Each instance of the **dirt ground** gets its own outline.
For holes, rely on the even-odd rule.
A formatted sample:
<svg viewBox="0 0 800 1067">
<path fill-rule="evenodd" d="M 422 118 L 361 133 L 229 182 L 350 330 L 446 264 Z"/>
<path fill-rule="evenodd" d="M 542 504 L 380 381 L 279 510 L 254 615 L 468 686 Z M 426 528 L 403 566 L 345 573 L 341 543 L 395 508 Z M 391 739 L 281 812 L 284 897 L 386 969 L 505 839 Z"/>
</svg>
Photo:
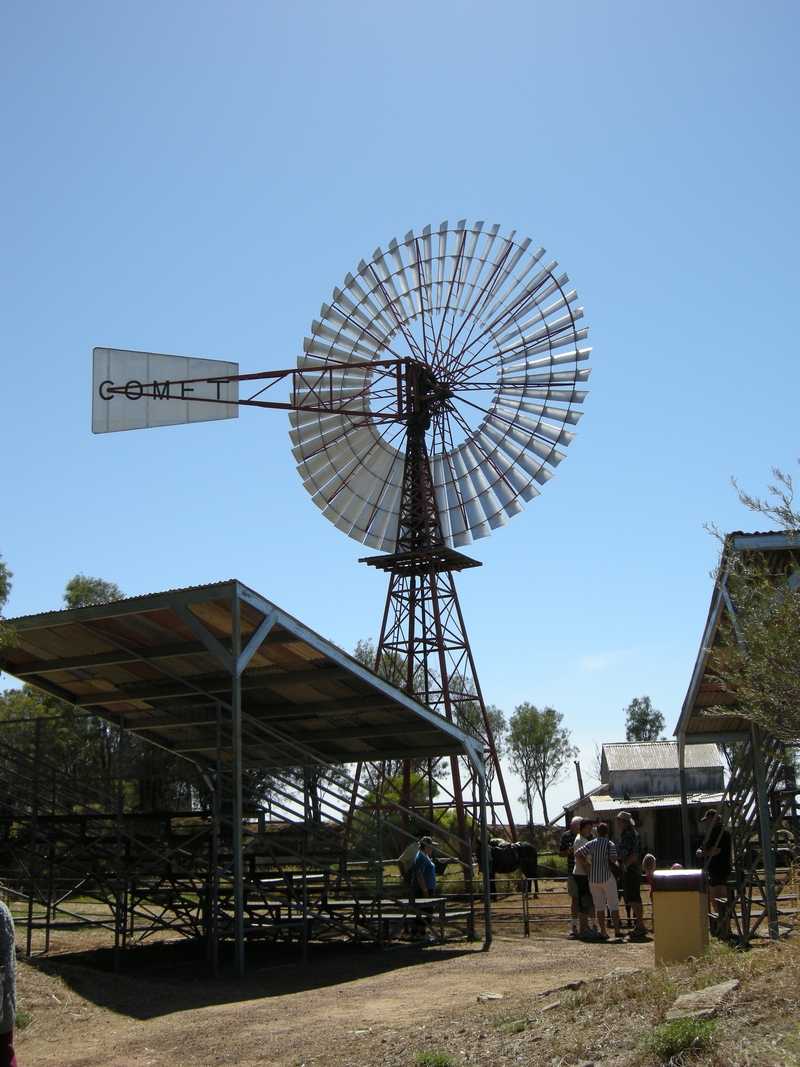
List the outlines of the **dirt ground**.
<svg viewBox="0 0 800 1067">
<path fill-rule="evenodd" d="M 150 1067 L 216 1064 L 334 1067 L 413 1064 L 417 1050 L 452 1045 L 466 1025 L 491 1026 L 493 1018 L 523 1013 L 537 993 L 580 977 L 597 977 L 617 967 L 652 968 L 653 944 L 579 944 L 560 935 L 496 940 L 488 953 L 476 945 L 397 950 L 383 954 L 341 945 L 311 947 L 308 964 L 267 961 L 277 950 L 250 951 L 250 971 L 242 982 L 234 980 L 227 965 L 225 976 L 214 981 L 201 957 L 174 959 L 187 954 L 181 945 L 155 946 L 132 953 L 124 974 L 109 973 L 109 955 L 49 957 L 33 966 L 21 963 L 18 983 L 20 1008 L 31 1012 L 31 1024 L 16 1035 L 20 1067 L 33 1064 L 66 1067 Z M 479 1048 L 459 1056 L 461 1062 L 490 1062 Z M 502 994 L 503 1000 L 477 1001 L 482 993 Z"/>
<path fill-rule="evenodd" d="M 15 1036 L 20 1067 L 182 1067 L 224 1064 L 252 1067 L 414 1067 L 421 1052 L 439 1053 L 441 1065 L 484 1064 L 501 1067 L 654 1067 L 659 1061 L 642 1050 L 642 1039 L 661 1021 L 678 994 L 734 978 L 741 984 L 721 1011 L 713 1047 L 696 1057 L 672 1061 L 704 1067 L 800 1067 L 800 936 L 739 953 L 717 944 L 708 956 L 688 964 L 654 968 L 652 943 L 583 943 L 568 939 L 561 924 L 523 937 L 498 936 L 487 953 L 477 944 L 401 948 L 384 953 L 344 944 L 310 946 L 308 964 L 301 964 L 298 946 L 247 945 L 247 977 L 235 980 L 229 955 L 221 959 L 221 977 L 214 979 L 199 946 L 187 941 L 140 946 L 126 954 L 122 974 L 113 974 L 112 953 L 95 931 L 54 935 L 53 954 L 19 962 L 18 1008 L 30 1014 L 30 1023 Z"/>
</svg>

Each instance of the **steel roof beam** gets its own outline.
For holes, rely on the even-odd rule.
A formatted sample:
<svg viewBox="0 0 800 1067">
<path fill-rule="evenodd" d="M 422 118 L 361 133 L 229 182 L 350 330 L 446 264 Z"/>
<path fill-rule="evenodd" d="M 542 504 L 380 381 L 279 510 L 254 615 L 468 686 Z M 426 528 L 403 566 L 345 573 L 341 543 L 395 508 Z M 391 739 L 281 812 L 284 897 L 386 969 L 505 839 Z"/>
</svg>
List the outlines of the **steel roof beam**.
<svg viewBox="0 0 800 1067">
<path fill-rule="evenodd" d="M 135 687 L 127 690 L 100 691 L 90 694 L 74 694 L 71 699 L 74 704 L 83 707 L 135 701 L 144 701 L 186 696 L 196 693 L 201 689 L 206 694 L 231 692 L 231 676 L 218 676 L 210 681 L 182 685 L 178 683 L 173 685 Z M 270 689 L 281 690 L 295 686 L 318 683 L 347 677 L 350 672 L 340 666 L 280 675 L 270 675 L 243 677 L 242 690 Z"/>
<path fill-rule="evenodd" d="M 318 744 L 323 742 L 362 738 L 401 736 L 408 734 L 428 734 L 437 732 L 437 728 L 432 724 L 421 722 L 416 723 L 405 721 L 385 724 L 368 725 L 297 734 L 293 735 L 293 739 L 300 744 Z"/>
<path fill-rule="evenodd" d="M 208 654 L 209 650 L 202 642 L 188 642 L 162 646 L 150 646 L 139 651 L 132 650 L 129 652 L 113 651 L 75 656 L 58 659 L 33 661 L 29 663 L 15 664 L 6 658 L 0 661 L 0 666 L 16 676 L 22 678 L 38 674 L 44 674 L 103 666 L 110 666 L 140 661 L 149 662 L 154 660 L 198 654 Z M 282 631 L 268 634 L 261 642 L 261 646 L 294 643 L 299 643 L 300 639 L 293 634 Z M 222 641 L 223 646 L 231 643 Z"/>
</svg>

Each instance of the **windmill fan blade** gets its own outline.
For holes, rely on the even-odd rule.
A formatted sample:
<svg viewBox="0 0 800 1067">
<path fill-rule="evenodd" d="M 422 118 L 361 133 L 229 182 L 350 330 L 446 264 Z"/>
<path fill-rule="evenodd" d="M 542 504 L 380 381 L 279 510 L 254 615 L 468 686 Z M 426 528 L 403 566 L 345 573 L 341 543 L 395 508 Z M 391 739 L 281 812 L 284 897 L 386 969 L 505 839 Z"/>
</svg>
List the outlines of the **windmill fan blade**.
<svg viewBox="0 0 800 1067">
<path fill-rule="evenodd" d="M 536 496 L 564 457 L 583 412 L 590 352 L 577 293 L 555 260 L 548 260 L 544 249 L 494 224 L 460 222 L 408 231 L 402 240 L 393 238 L 344 278 L 313 322 L 299 359 L 291 398 L 290 435 L 297 468 L 314 502 L 338 528 L 382 553 L 395 552 L 403 512 L 405 457 L 409 415 L 426 404 L 425 446 L 443 542 L 458 549 L 502 526 Z M 396 359 L 396 377 L 378 370 Z M 423 392 L 413 392 L 412 381 L 424 381 Z M 414 378 L 423 366 L 428 377 Z"/>
</svg>

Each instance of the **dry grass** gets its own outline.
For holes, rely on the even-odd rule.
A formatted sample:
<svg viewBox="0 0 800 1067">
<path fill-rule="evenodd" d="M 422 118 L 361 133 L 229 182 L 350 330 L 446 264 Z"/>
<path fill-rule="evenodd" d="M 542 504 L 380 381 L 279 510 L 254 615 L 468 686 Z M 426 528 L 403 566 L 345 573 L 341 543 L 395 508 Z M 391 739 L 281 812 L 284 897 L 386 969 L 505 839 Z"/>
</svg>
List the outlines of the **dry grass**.
<svg viewBox="0 0 800 1067">
<path fill-rule="evenodd" d="M 800 1063 L 800 1025 L 797 1020 L 800 985 L 800 937 L 741 953 L 721 944 L 714 944 L 702 959 L 684 964 L 667 966 L 592 982 L 563 997 L 555 1008 L 543 1011 L 535 1005 L 524 1018 L 498 1020 L 506 1049 L 498 1050 L 497 1063 L 527 1062 L 565 1067 L 590 1062 L 623 1067 L 655 1067 L 666 1062 L 675 1065 L 691 1063 L 695 1067 L 798 1067 Z M 663 1059 L 652 1036 L 678 995 L 737 978 L 741 986 L 723 1002 L 716 1025 L 706 1029 L 706 1047 Z M 518 1055 L 527 1044 L 528 1060 Z"/>
</svg>

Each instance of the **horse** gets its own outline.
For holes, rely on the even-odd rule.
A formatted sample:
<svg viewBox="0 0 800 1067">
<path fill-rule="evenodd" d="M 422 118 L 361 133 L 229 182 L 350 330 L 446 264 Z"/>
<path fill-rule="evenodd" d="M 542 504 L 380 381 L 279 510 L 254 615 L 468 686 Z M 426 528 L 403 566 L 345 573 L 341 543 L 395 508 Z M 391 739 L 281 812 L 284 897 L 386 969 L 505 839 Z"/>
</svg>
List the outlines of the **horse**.
<svg viewBox="0 0 800 1067">
<path fill-rule="evenodd" d="M 531 883 L 533 883 L 535 899 L 539 896 L 538 877 L 538 851 L 531 842 L 508 842 L 502 839 L 492 838 L 489 842 L 489 878 L 491 898 L 497 900 L 496 875 L 509 873 L 520 870 L 524 876 L 521 888 L 531 891 Z M 477 854 L 477 862 L 480 870 L 483 859 L 482 852 L 479 846 Z"/>
</svg>

